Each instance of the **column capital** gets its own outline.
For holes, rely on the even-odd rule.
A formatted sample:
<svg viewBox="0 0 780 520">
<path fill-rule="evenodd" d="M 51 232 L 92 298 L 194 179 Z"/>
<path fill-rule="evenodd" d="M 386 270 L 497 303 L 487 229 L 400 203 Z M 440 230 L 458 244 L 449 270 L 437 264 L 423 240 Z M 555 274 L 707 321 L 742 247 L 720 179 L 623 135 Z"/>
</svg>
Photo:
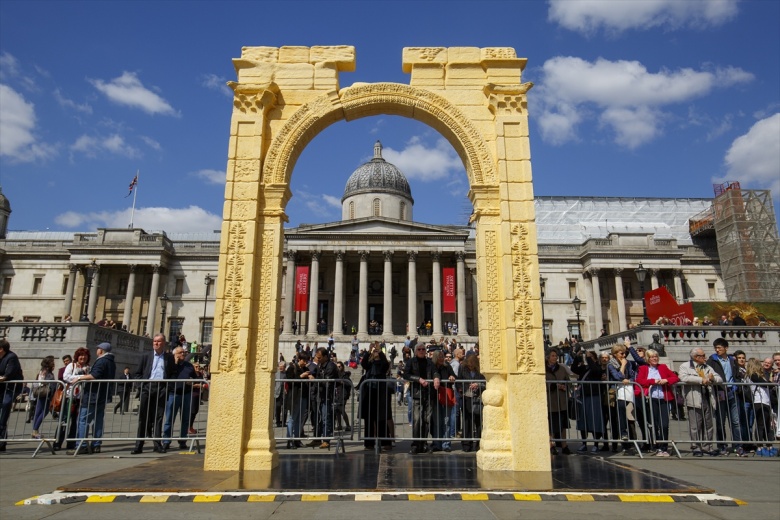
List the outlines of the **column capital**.
<svg viewBox="0 0 780 520">
<path fill-rule="evenodd" d="M 130 273 L 134 273 L 136 271 L 137 265 L 135 264 L 129 264 L 128 267 Z"/>
<path fill-rule="evenodd" d="M 391 262 L 393 258 L 394 252 L 395 251 L 385 250 L 387 251 L 383 251 L 385 262 Z"/>
<path fill-rule="evenodd" d="M 340 250 L 336 250 L 338 251 L 334 251 L 334 254 L 337 262 L 343 261 L 344 260 L 345 252 Z"/>
<path fill-rule="evenodd" d="M 682 277 L 683 273 L 682 269 L 676 268 L 671 271 L 673 271 L 673 275 L 677 277 Z"/>
<path fill-rule="evenodd" d="M 658 268 L 648 268 L 648 270 L 651 276 L 657 276 L 660 271 L 660 269 Z"/>
<path fill-rule="evenodd" d="M 592 277 L 598 277 L 600 272 L 600 268 L 594 267 L 589 267 L 586 271 L 586 273 Z"/>
<path fill-rule="evenodd" d="M 477 270 L 476 268 L 468 268 L 469 272 L 472 276 L 476 276 Z"/>
<path fill-rule="evenodd" d="M 288 261 L 296 262 L 295 261 L 297 252 L 294 250 L 288 250 L 286 253 L 286 254 Z"/>
<path fill-rule="evenodd" d="M 614 268 L 614 272 L 615 276 L 621 276 L 623 271 L 624 271 L 624 268 Z"/>
<path fill-rule="evenodd" d="M 152 265 L 153 273 L 158 274 L 161 272 L 161 266 L 158 264 L 154 264 Z"/>
<path fill-rule="evenodd" d="M 319 261 L 320 258 L 322 254 L 322 251 L 316 250 L 318 251 L 312 251 L 311 253 L 312 261 Z"/>
<path fill-rule="evenodd" d="M 70 263 L 69 265 L 68 263 L 68 269 L 70 273 L 75 273 L 79 268 L 80 267 L 76 264 L 74 264 Z"/>
<path fill-rule="evenodd" d="M 409 261 L 411 262 L 415 262 L 418 254 L 418 252 L 413 250 L 409 250 L 411 251 L 407 251 L 407 256 Z"/>
<path fill-rule="evenodd" d="M 441 253 L 439 252 L 432 252 L 432 257 L 435 262 L 439 262 L 440 261 Z"/>
<path fill-rule="evenodd" d="M 465 260 L 465 251 L 462 251 L 460 250 L 455 252 L 456 260 L 458 262 L 464 262 Z"/>
<path fill-rule="evenodd" d="M 363 261 L 367 261 L 370 254 L 370 252 L 368 251 L 362 250 L 364 251 L 358 251 L 358 253 L 360 257 L 361 262 Z"/>
</svg>

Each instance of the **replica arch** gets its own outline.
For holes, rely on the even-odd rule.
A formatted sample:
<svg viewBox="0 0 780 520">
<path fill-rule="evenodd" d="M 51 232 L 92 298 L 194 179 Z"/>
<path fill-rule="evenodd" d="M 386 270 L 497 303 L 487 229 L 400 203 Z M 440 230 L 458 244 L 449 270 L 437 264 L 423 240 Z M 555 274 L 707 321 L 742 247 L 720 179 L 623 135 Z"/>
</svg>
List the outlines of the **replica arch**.
<svg viewBox="0 0 780 520">
<path fill-rule="evenodd" d="M 335 122 L 382 114 L 406 116 L 427 124 L 446 137 L 463 160 L 468 176 L 476 230 L 481 366 L 489 382 L 484 393 L 483 434 L 477 461 L 482 470 L 550 471 L 546 411 L 542 345 L 537 258 L 526 100 L 531 84 L 519 82 L 526 60 L 517 58 L 512 48 L 406 48 L 403 52 L 404 71 L 411 73 L 410 85 L 391 83 L 361 84 L 339 89 L 338 72 L 354 70 L 354 47 L 335 47 L 245 47 L 235 63 L 239 81 L 229 83 L 235 92 L 227 171 L 212 359 L 212 387 L 205 468 L 209 470 L 267 470 L 278 464 L 271 422 L 281 289 L 285 207 L 291 195 L 289 185 L 293 167 L 302 150 L 316 135 Z"/>
</svg>

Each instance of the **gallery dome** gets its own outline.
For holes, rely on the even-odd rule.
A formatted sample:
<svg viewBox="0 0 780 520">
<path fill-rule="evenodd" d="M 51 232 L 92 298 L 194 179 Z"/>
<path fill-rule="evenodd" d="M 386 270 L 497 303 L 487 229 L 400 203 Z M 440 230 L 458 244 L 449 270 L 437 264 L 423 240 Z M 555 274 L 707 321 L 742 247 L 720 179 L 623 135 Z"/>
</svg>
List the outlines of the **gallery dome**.
<svg viewBox="0 0 780 520">
<path fill-rule="evenodd" d="M 374 148 L 374 155 L 373 159 L 357 168 L 348 179 L 341 202 L 350 197 L 358 194 L 369 193 L 376 194 L 383 193 L 399 195 L 409 199 L 413 204 L 411 192 L 407 179 L 398 168 L 384 159 L 381 154 L 382 148 L 380 141 L 376 141 Z"/>
</svg>

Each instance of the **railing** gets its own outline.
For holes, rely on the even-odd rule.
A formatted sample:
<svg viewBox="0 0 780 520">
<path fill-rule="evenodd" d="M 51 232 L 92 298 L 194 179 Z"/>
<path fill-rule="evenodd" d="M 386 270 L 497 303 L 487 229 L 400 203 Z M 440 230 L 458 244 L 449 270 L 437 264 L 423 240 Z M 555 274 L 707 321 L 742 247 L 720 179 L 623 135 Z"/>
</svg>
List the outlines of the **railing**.
<svg viewBox="0 0 780 520">
<path fill-rule="evenodd" d="M 751 454 L 776 456 L 778 447 L 777 398 L 780 394 L 780 386 L 773 383 L 683 384 L 643 387 L 636 382 L 624 383 L 612 381 L 547 381 L 548 419 L 552 452 L 558 453 L 558 447 L 567 448 L 570 442 L 578 444 L 577 453 L 622 452 L 626 454 L 668 456 L 670 451 L 682 458 L 684 447 L 692 456 L 745 455 Z"/>
</svg>

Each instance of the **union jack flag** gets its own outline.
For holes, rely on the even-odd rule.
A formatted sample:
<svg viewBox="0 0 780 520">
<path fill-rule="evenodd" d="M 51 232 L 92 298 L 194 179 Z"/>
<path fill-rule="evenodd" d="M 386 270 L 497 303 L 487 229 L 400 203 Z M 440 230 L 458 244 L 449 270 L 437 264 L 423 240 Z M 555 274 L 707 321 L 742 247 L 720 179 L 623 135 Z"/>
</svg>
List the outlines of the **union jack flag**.
<svg viewBox="0 0 780 520">
<path fill-rule="evenodd" d="M 135 187 L 137 186 L 138 182 L 138 175 L 136 175 L 133 179 L 129 185 L 129 191 L 125 198 L 129 197 L 132 193 Z"/>
</svg>

